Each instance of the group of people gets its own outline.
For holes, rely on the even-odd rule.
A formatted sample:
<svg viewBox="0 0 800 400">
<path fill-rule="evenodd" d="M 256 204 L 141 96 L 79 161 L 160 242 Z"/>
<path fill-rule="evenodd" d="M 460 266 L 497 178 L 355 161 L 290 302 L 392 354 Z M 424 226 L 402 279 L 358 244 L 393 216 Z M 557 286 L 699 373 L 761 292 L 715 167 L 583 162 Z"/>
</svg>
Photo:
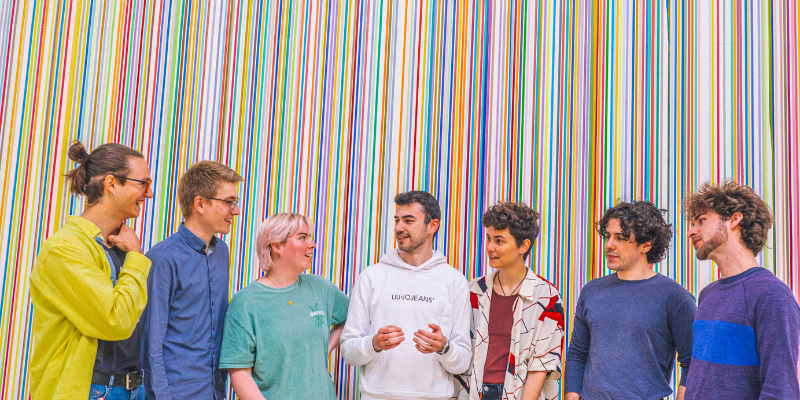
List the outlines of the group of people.
<svg viewBox="0 0 800 400">
<path fill-rule="evenodd" d="M 674 280 L 653 271 L 651 265 L 665 258 L 673 233 L 661 210 L 648 201 L 621 203 L 607 210 L 596 226 L 611 274 L 585 284 L 574 314 L 572 335 L 562 370 L 565 313 L 558 289 L 525 265 L 540 231 L 539 214 L 527 205 L 505 201 L 488 208 L 482 217 L 486 253 L 491 272 L 470 282 L 432 246 L 442 220 L 439 202 L 429 193 L 414 190 L 395 196 L 395 248 L 359 274 L 349 297 L 328 280 L 309 273 L 315 248 L 313 222 L 301 214 L 285 213 L 269 216 L 258 229 L 254 250 L 263 276 L 237 292 L 229 303 L 229 248 L 217 235 L 230 233 L 232 220 L 239 214 L 238 186 L 243 177 L 222 164 L 201 160 L 182 175 L 177 192 L 183 222 L 176 232 L 143 254 L 141 241 L 125 221 L 139 216 L 143 202 L 153 196 L 149 167 L 140 152 L 118 144 L 104 144 L 89 154 L 81 143 L 74 143 L 68 157 L 79 165 L 67 174 L 71 193 L 87 197 L 83 214 L 72 217 L 42 245 L 31 274 L 31 294 L 34 310 L 34 347 L 30 367 L 31 399 L 225 399 L 227 378 L 240 399 L 336 399 L 328 366 L 329 355 L 338 345 L 345 363 L 359 367 L 360 399 L 556 399 L 561 378 L 566 399 L 660 399 L 672 394 L 670 383 L 676 352 L 681 371 L 677 399 L 798 399 L 798 355 L 800 343 L 800 308 L 788 287 L 756 262 L 772 224 L 772 213 L 751 188 L 731 182 L 718 186 L 706 185 L 683 201 L 697 258 L 714 260 L 722 278 L 703 289 L 698 300 Z"/>
</svg>

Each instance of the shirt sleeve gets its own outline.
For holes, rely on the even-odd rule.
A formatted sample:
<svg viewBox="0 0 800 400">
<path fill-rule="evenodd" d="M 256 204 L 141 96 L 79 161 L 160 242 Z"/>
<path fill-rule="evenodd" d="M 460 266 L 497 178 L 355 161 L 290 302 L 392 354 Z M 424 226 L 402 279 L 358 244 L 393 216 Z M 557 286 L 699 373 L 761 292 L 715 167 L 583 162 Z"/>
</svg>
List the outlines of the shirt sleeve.
<svg viewBox="0 0 800 400">
<path fill-rule="evenodd" d="M 761 393 L 759 399 L 800 399 L 800 388 L 798 388 L 798 353 L 800 345 L 800 309 L 797 302 L 788 287 L 784 287 L 777 290 L 770 290 L 760 297 L 756 303 L 754 311 L 755 317 L 756 348 L 761 364 L 759 370 L 761 385 Z"/>
<path fill-rule="evenodd" d="M 681 371 L 679 386 L 686 386 L 686 382 L 690 369 L 690 364 L 692 356 L 693 334 L 692 328 L 694 321 L 697 308 L 693 296 L 687 292 L 687 297 L 681 306 L 677 308 L 677 311 L 670 316 L 669 326 L 678 355 Z"/>
<path fill-rule="evenodd" d="M 256 351 L 256 343 L 254 332 L 247 328 L 251 324 L 246 324 L 238 318 L 238 311 L 233 303 L 226 317 L 224 327 L 224 332 L 221 351 L 219 369 L 251 368 L 255 365 Z"/>
<path fill-rule="evenodd" d="M 581 292 L 574 316 L 572 330 L 572 334 L 567 353 L 563 384 L 565 393 L 572 392 L 580 393 L 582 389 L 583 378 L 589 351 L 590 341 L 590 332 L 587 324 L 585 320 L 584 309 L 585 295 Z"/>
<path fill-rule="evenodd" d="M 530 344 L 533 348 L 532 356 L 528 362 L 528 372 L 548 371 L 546 380 L 556 380 L 561 378 L 561 361 L 564 333 L 564 315 L 562 301 L 558 292 L 554 287 L 550 286 L 550 296 L 538 300 L 546 305 L 538 320 L 534 322 L 534 333 Z"/>
<path fill-rule="evenodd" d="M 159 399 L 171 399 L 163 356 L 163 350 L 169 316 L 169 311 L 173 290 L 173 262 L 160 251 L 151 251 L 146 255 L 152 262 L 151 272 L 148 278 L 148 304 L 142 316 L 143 327 L 142 338 L 142 363 L 145 373 L 146 387 L 149 396 Z"/>
<path fill-rule="evenodd" d="M 469 370 L 472 359 L 472 345 L 470 333 L 471 307 L 467 280 L 460 277 L 458 290 L 455 291 L 456 295 L 452 300 L 454 316 L 453 320 L 453 324 L 450 328 L 450 337 L 447 338 L 450 343 L 450 348 L 447 353 L 443 354 L 436 353 L 436 357 L 444 368 L 452 374 L 462 374 Z"/>
<path fill-rule="evenodd" d="M 371 322 L 371 316 L 369 306 L 369 295 L 371 291 L 369 285 L 366 273 L 361 272 L 352 290 L 348 313 L 344 329 L 340 339 L 340 351 L 346 363 L 355 366 L 360 366 L 365 365 L 374 359 L 377 354 L 372 345 Z"/>
<path fill-rule="evenodd" d="M 111 280 L 86 253 L 73 250 L 69 244 L 55 245 L 42 260 L 39 276 L 44 286 L 42 292 L 43 296 L 54 305 L 86 336 L 108 341 L 119 341 L 130 337 L 147 302 L 147 294 L 146 281 L 151 263 L 144 255 L 134 252 L 127 253 L 116 286 L 112 284 Z"/>
<path fill-rule="evenodd" d="M 331 325 L 337 325 L 344 324 L 347 318 L 350 300 L 340 289 L 331 283 L 330 284 L 331 288 L 330 293 L 333 299 L 333 312 L 331 316 Z"/>
</svg>

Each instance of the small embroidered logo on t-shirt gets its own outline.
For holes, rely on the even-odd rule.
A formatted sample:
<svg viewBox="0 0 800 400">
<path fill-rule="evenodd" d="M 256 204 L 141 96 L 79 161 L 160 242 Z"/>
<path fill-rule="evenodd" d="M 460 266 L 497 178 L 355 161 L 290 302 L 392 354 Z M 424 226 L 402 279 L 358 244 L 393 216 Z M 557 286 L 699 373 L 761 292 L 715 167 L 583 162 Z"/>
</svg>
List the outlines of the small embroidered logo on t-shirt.
<svg viewBox="0 0 800 400">
<path fill-rule="evenodd" d="M 324 310 L 316 310 L 318 307 L 318 303 L 315 303 L 315 307 L 314 305 L 313 309 L 310 305 L 309 307 L 311 310 L 310 316 L 314 318 L 315 320 L 315 325 L 317 328 L 321 328 L 324 326 L 325 322 L 325 314 Z"/>
</svg>

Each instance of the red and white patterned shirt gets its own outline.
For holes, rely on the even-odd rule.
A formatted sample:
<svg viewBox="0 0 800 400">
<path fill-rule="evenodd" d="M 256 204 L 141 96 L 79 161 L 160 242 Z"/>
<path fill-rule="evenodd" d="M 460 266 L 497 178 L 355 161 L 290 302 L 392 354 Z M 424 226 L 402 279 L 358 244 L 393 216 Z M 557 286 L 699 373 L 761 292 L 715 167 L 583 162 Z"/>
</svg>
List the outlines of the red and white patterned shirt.
<svg viewBox="0 0 800 400">
<path fill-rule="evenodd" d="M 534 371 L 548 371 L 547 376 L 538 400 L 549 400 L 557 398 L 559 394 L 558 380 L 561 376 L 561 361 L 564 333 L 564 315 L 562 303 L 558 290 L 549 282 L 529 270 L 521 286 L 513 311 L 513 324 L 511 334 L 511 345 L 504 383 L 504 400 L 515 400 L 521 398 L 523 386 L 528 373 Z M 481 398 L 484 368 L 489 343 L 488 325 L 494 275 L 496 270 L 483 277 L 470 281 L 470 299 L 472 307 L 471 331 L 474 353 L 472 366 L 468 374 L 455 376 L 455 393 L 453 398 L 476 400 Z"/>
</svg>

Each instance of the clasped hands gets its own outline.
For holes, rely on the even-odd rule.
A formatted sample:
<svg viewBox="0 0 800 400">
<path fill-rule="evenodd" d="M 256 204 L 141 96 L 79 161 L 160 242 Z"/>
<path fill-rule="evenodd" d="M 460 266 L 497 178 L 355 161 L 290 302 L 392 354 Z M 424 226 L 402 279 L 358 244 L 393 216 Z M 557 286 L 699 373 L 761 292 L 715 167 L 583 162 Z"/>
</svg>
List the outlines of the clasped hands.
<svg viewBox="0 0 800 400">
<path fill-rule="evenodd" d="M 428 325 L 432 330 L 432 332 L 421 330 L 416 331 L 414 340 L 416 349 L 422 353 L 426 354 L 441 351 L 447 342 L 447 338 L 443 335 L 439 326 L 435 324 Z M 393 325 L 388 325 L 379 329 L 372 339 L 373 349 L 377 352 L 394 348 L 400 345 L 401 342 L 405 340 L 404 334 L 401 328 Z"/>
</svg>

